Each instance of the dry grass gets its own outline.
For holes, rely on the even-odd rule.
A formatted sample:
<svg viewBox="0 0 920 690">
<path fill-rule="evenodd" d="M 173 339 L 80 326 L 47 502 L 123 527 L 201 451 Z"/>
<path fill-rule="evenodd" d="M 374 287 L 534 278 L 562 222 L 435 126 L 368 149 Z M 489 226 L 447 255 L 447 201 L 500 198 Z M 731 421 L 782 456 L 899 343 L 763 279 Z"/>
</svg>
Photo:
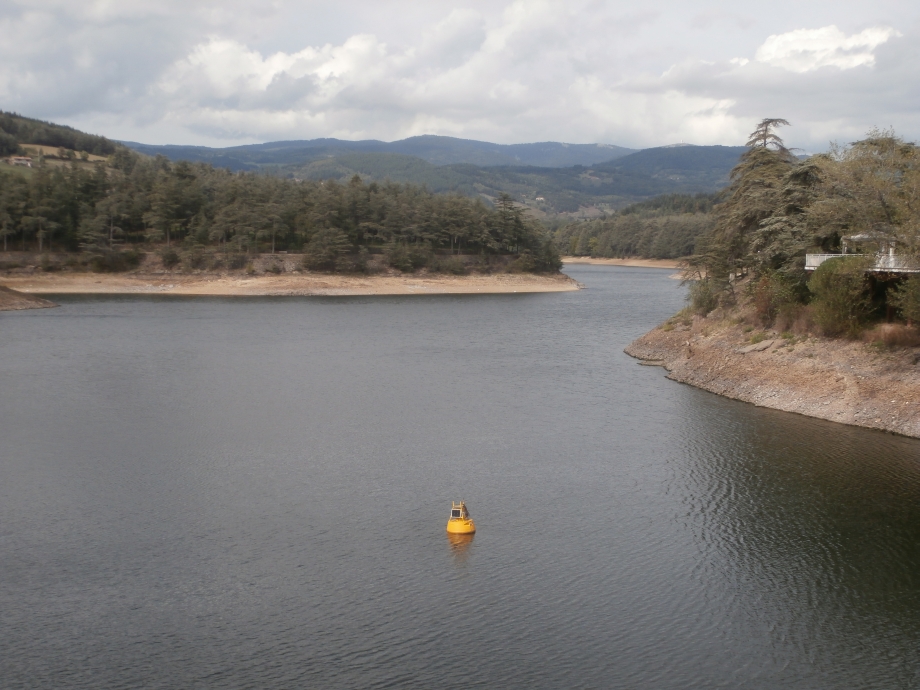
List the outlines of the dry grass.
<svg viewBox="0 0 920 690">
<path fill-rule="evenodd" d="M 29 154 L 37 156 L 40 153 L 46 157 L 57 157 L 60 147 L 35 144 L 22 144 L 21 146 L 28 156 Z M 87 160 L 91 162 L 106 161 L 106 157 L 93 154 L 87 154 Z M 76 151 L 72 151 L 79 162 L 82 152 Z M 70 149 L 64 149 L 70 152 Z"/>
<path fill-rule="evenodd" d="M 878 324 L 873 328 L 862 333 L 862 339 L 868 343 L 890 347 L 909 347 L 920 346 L 920 332 L 915 328 L 909 327 L 903 324 L 893 323 Z"/>
</svg>

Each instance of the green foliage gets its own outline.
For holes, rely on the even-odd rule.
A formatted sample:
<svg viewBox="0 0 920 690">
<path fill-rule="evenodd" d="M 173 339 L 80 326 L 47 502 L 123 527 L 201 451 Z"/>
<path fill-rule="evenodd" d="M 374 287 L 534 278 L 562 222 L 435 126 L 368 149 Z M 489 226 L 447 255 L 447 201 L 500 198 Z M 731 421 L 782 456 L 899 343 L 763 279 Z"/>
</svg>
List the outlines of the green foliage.
<svg viewBox="0 0 920 690">
<path fill-rule="evenodd" d="M 465 264 L 460 260 L 455 257 L 449 257 L 445 258 L 439 258 L 436 264 L 433 268 L 438 272 L 447 273 L 455 275 L 463 275 L 468 272 Z"/>
<path fill-rule="evenodd" d="M 90 258 L 90 267 L 93 272 L 101 273 L 110 272 L 121 272 L 133 269 L 139 266 L 143 258 L 143 253 L 133 250 L 128 250 L 124 251 L 105 251 L 95 255 Z"/>
<path fill-rule="evenodd" d="M 166 248 L 159 253 L 164 267 L 170 269 L 174 267 L 180 263 L 180 257 L 177 251 L 171 248 Z"/>
<path fill-rule="evenodd" d="M 689 305 L 693 313 L 705 316 L 718 307 L 719 303 L 719 297 L 711 282 L 707 277 L 691 282 L 688 293 L 688 297 Z"/>
<path fill-rule="evenodd" d="M 752 275 L 748 288 L 754 308 L 763 323 L 799 324 L 811 319 L 828 335 L 856 334 L 868 318 L 873 307 L 865 272 L 874 262 L 873 254 L 893 247 L 902 258 L 920 258 L 920 149 L 887 132 L 872 131 L 865 140 L 801 161 L 793 157 L 773 130 L 786 121 L 770 118 L 760 123 L 748 142 L 749 149 L 732 173 L 732 184 L 712 212 L 715 219 L 712 231 L 699 236 L 695 254 L 688 262 L 692 274 L 706 276 L 720 300 L 732 299 L 738 280 Z M 840 252 L 846 238 L 868 256 L 834 259 L 824 262 L 810 278 L 804 269 L 806 252 Z M 914 283 L 908 281 L 899 289 L 889 291 L 890 302 L 911 320 L 920 316 L 914 309 Z"/>
<path fill-rule="evenodd" d="M 537 272 L 556 272 L 560 270 L 563 264 L 557 248 L 552 239 L 547 239 L 542 242 L 539 248 L 534 254 L 534 270 Z"/>
<path fill-rule="evenodd" d="M 0 232 L 5 245 L 18 244 L 18 248 L 64 248 L 101 256 L 119 246 L 139 247 L 150 241 L 181 249 L 182 263 L 193 269 L 198 264 L 194 248 L 217 248 L 228 268 L 249 260 L 236 258 L 264 251 L 297 251 L 306 246 L 308 265 L 325 270 L 367 270 L 367 256 L 390 247 L 394 264 L 407 271 L 433 265 L 433 257 L 447 254 L 516 255 L 526 250 L 540 257 L 540 267 L 554 263 L 545 246 L 545 230 L 505 194 L 492 209 L 482 201 L 454 194 L 437 195 L 422 187 L 385 182 L 368 184 L 355 175 L 345 185 L 334 181 L 300 182 L 254 174 L 235 174 L 203 164 L 173 163 L 162 157 L 151 159 L 118 149 L 107 166 L 37 166 L 30 178 L 0 174 Z M 365 260 L 358 257 L 363 247 Z"/>
<path fill-rule="evenodd" d="M 240 171 L 261 172 L 281 177 L 318 181 L 333 179 L 343 184 L 356 175 L 379 182 L 390 181 L 423 186 L 436 193 L 457 193 L 472 197 L 486 196 L 495 199 L 504 191 L 517 201 L 550 213 L 570 213 L 586 207 L 615 208 L 653 196 L 716 191 L 726 184 L 729 172 L 741 153 L 740 147 L 705 146 L 649 149 L 590 166 L 548 167 L 513 165 L 483 167 L 473 159 L 468 162 L 458 162 L 437 156 L 426 159 L 409 154 L 409 148 L 398 152 L 379 151 L 380 143 L 375 144 L 373 151 L 361 151 L 359 142 L 338 142 L 347 146 L 316 147 L 286 146 L 281 143 L 259 147 L 236 147 L 229 149 L 207 149 L 203 147 L 141 147 L 142 153 L 164 153 L 174 158 L 182 157 Z"/>
<path fill-rule="evenodd" d="M 620 215 L 632 215 L 647 216 L 662 215 L 705 214 L 711 212 L 715 199 L 715 194 L 709 194 L 699 193 L 694 195 L 684 194 L 663 194 L 644 201 L 629 205 L 619 211 Z"/>
<path fill-rule="evenodd" d="M 780 310 L 789 305 L 800 301 L 795 284 L 782 274 L 774 271 L 765 271 L 749 283 L 749 289 L 756 314 L 764 325 L 772 324 Z"/>
<path fill-rule="evenodd" d="M 84 133 L 67 126 L 59 125 L 21 116 L 14 113 L 0 111 L 0 131 L 11 137 L 15 142 L 53 146 L 104 156 L 112 155 L 120 146 L 104 137 Z"/>
<path fill-rule="evenodd" d="M 307 268 L 334 271 L 343 267 L 343 256 L 348 252 L 350 245 L 347 235 L 340 228 L 331 227 L 322 228 L 316 232 L 304 248 L 305 255 L 304 263 Z"/>
<path fill-rule="evenodd" d="M 519 272 L 524 273 L 534 272 L 536 264 L 532 255 L 529 251 L 525 250 L 512 262 L 508 265 L 507 270 L 509 272 L 515 273 Z"/>
<path fill-rule="evenodd" d="M 18 142 L 15 136 L 4 131 L 0 130 L 0 156 L 8 156 L 18 154 L 21 150 Z"/>
<path fill-rule="evenodd" d="M 912 274 L 898 286 L 889 292 L 888 302 L 897 309 L 902 316 L 910 323 L 916 324 L 920 324 L 920 275 L 916 274 Z"/>
<path fill-rule="evenodd" d="M 868 293 L 865 271 L 871 261 L 861 257 L 843 257 L 826 261 L 816 269 L 808 283 L 808 287 L 813 296 L 812 303 L 815 321 L 826 335 L 845 335 L 855 336 L 859 331 L 870 311 L 871 301 Z"/>
<path fill-rule="evenodd" d="M 712 226 L 712 218 L 708 213 L 714 199 L 711 195 L 667 195 L 630 206 L 609 217 L 593 221 L 572 223 L 558 230 L 554 238 L 573 255 L 618 258 L 637 256 L 647 258 L 668 259 L 681 258 L 691 255 L 694 251 L 698 237 L 709 232 Z"/>
</svg>

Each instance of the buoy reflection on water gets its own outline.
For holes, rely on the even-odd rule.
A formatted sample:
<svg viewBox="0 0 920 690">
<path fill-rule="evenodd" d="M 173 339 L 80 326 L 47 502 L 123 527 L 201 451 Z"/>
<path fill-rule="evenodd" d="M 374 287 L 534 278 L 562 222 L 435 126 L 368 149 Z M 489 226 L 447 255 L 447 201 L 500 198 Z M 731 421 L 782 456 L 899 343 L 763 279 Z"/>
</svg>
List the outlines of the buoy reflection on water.
<svg viewBox="0 0 920 690">
<path fill-rule="evenodd" d="M 460 564 L 465 563 L 469 555 L 469 550 L 475 536 L 474 534 L 461 534 L 447 533 L 447 538 L 451 553 L 457 563 Z"/>
</svg>

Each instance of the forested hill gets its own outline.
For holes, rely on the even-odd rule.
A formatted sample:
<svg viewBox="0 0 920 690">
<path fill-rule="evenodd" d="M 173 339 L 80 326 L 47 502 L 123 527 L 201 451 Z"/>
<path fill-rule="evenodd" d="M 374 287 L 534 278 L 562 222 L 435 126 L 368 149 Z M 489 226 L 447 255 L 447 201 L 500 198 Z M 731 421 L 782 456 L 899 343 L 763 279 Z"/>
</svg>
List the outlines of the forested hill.
<svg viewBox="0 0 920 690">
<path fill-rule="evenodd" d="M 356 174 L 369 181 L 389 181 L 422 185 L 436 193 L 449 192 L 494 199 L 504 192 L 540 217 L 567 214 L 577 216 L 608 214 L 633 203 L 663 194 L 711 193 L 727 185 L 729 173 L 745 148 L 718 146 L 671 146 L 634 151 L 620 146 L 550 142 L 508 145 L 437 136 L 420 136 L 394 142 L 325 139 L 275 142 L 217 149 L 191 146 L 151 146 L 129 142 L 124 145 L 151 156 L 161 155 L 172 161 L 202 162 L 233 171 L 260 172 L 278 177 L 317 181 L 334 179 L 345 183 Z M 20 144 L 39 144 L 110 157 L 121 143 L 63 126 L 0 111 L 0 156 L 20 152 Z"/>
<path fill-rule="evenodd" d="M 728 184 L 730 172 L 747 148 L 740 146 L 700 146 L 684 145 L 651 148 L 640 151 L 616 160 L 594 167 L 600 171 L 612 170 L 637 175 L 647 175 L 653 178 L 679 184 L 684 183 L 695 185 L 700 188 L 692 191 L 715 191 L 724 187 Z"/>
<path fill-rule="evenodd" d="M 0 111 L 0 156 L 19 153 L 21 144 L 32 144 L 56 147 L 102 156 L 108 156 L 115 152 L 117 144 L 105 137 L 83 133 L 70 127 L 21 116 L 17 114 Z"/>
<path fill-rule="evenodd" d="M 294 141 L 282 141 L 223 148 L 214 148 L 198 146 L 158 146 L 129 142 L 122 143 L 146 155 L 163 155 L 172 160 L 184 160 L 209 163 L 234 170 L 257 170 L 266 166 L 303 166 L 313 162 L 350 154 L 396 154 L 416 157 L 433 165 L 468 164 L 483 167 L 504 166 L 568 167 L 576 165 L 591 165 L 612 160 L 633 153 L 633 149 L 603 144 L 572 144 L 549 142 L 504 145 L 444 136 L 423 135 L 392 142 L 374 140 L 348 141 L 330 138 Z"/>
<path fill-rule="evenodd" d="M 373 256 L 395 270 L 410 271 L 424 267 L 431 271 L 465 272 L 468 265 L 459 257 L 472 254 L 486 271 L 499 264 L 520 271 L 558 271 L 559 256 L 541 224 L 527 215 L 506 195 L 500 195 L 492 208 L 480 197 L 433 193 L 423 187 L 392 182 L 364 182 L 357 175 L 343 185 L 334 180 L 300 181 L 256 173 L 236 173 L 204 163 L 172 162 L 162 156 L 148 158 L 119 145 L 110 157 L 91 160 L 72 150 L 59 149 L 34 156 L 31 167 L 0 163 L 0 238 L 3 250 L 15 249 L 23 252 L 74 251 L 82 255 L 75 265 L 93 265 L 99 270 L 121 270 L 138 262 L 142 251 L 158 251 L 168 269 L 181 261 L 187 269 L 242 267 L 256 254 L 281 251 L 305 254 L 304 265 L 311 269 L 369 271 Z"/>
<path fill-rule="evenodd" d="M 542 167 L 538 165 L 476 165 L 469 163 L 438 164 L 432 161 L 449 161 L 457 157 L 446 147 L 461 143 L 469 151 L 473 145 L 488 147 L 497 145 L 439 137 L 418 137 L 391 144 L 380 142 L 347 142 L 336 140 L 317 140 L 310 142 L 283 142 L 226 149 L 210 149 L 202 147 L 150 147 L 132 144 L 141 153 L 165 155 L 172 160 L 204 160 L 218 167 L 259 170 L 276 176 L 312 180 L 335 179 L 344 182 L 356 174 L 371 180 L 387 180 L 422 185 L 437 193 L 450 192 L 494 198 L 504 192 L 539 215 L 610 213 L 631 203 L 663 194 L 711 193 L 726 186 L 730 171 L 745 148 L 718 146 L 683 146 L 646 149 L 597 164 L 560 167 Z M 592 149 L 550 143 L 514 145 L 502 149 L 533 152 L 543 146 L 545 162 L 562 151 Z"/>
</svg>

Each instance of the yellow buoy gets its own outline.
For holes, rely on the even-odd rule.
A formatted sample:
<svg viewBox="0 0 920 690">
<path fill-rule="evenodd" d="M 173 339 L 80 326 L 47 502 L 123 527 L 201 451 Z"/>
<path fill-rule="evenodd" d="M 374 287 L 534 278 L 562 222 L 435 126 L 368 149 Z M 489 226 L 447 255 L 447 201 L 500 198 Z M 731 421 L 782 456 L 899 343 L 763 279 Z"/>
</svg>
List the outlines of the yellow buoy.
<svg viewBox="0 0 920 690">
<path fill-rule="evenodd" d="M 452 502 L 452 507 L 449 519 L 447 525 L 447 532 L 453 534 L 471 534 L 475 533 L 475 525 L 469 514 L 464 502 L 460 501 L 459 503 Z"/>
</svg>

